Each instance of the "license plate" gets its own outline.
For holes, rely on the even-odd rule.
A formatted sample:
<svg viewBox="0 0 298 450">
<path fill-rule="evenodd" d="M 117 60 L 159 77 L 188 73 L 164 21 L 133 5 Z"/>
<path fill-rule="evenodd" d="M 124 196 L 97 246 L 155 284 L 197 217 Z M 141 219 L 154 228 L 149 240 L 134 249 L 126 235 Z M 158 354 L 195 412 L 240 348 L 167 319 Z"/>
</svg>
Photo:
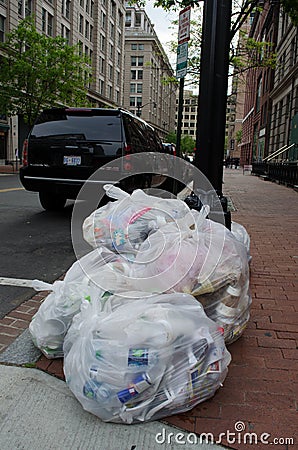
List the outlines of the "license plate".
<svg viewBox="0 0 298 450">
<path fill-rule="evenodd" d="M 72 166 L 81 165 L 81 156 L 64 156 L 63 163 L 65 165 Z"/>
</svg>

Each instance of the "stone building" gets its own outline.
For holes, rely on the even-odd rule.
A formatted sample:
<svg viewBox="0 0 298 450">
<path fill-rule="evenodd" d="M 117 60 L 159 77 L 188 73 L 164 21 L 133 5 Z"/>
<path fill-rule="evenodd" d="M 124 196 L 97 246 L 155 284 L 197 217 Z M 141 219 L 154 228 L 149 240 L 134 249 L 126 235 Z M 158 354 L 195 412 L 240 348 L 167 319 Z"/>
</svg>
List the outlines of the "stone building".
<svg viewBox="0 0 298 450">
<path fill-rule="evenodd" d="M 126 8 L 125 35 L 125 67 L 124 90 L 124 107 L 139 116 L 155 127 L 161 138 L 165 137 L 169 132 L 174 130 L 175 124 L 175 116 L 176 84 L 172 81 L 174 74 L 167 56 L 155 32 L 154 27 L 144 9 L 140 8 L 130 7 L 127 3 Z"/>
</svg>

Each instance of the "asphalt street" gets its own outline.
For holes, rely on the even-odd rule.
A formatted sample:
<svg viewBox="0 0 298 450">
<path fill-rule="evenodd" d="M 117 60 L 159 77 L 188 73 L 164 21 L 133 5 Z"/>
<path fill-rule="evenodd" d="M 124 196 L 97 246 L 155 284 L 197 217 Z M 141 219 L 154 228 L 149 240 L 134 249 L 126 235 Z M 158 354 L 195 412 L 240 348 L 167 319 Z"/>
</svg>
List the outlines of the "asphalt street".
<svg viewBox="0 0 298 450">
<path fill-rule="evenodd" d="M 45 212 L 40 205 L 37 193 L 25 191 L 22 187 L 17 174 L 11 175 L 0 174 L 0 233 L 1 237 L 0 256 L 0 277 L 11 277 L 16 278 L 39 279 L 51 283 L 64 273 L 76 259 L 72 248 L 70 228 L 72 209 L 72 202 L 68 204 L 62 212 Z M 34 292 L 32 289 L 7 286 L 0 286 L 0 318 L 32 296 Z"/>
</svg>

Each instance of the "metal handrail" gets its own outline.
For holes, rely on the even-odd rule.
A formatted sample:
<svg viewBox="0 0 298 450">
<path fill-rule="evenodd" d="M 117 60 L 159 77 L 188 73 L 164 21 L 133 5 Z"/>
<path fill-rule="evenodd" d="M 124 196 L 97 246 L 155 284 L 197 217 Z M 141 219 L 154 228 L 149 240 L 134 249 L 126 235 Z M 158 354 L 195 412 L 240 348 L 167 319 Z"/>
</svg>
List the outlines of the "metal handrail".
<svg viewBox="0 0 298 450">
<path fill-rule="evenodd" d="M 279 151 L 281 151 L 286 148 L 286 145 L 283 146 L 277 150 L 275 151 L 271 154 L 266 157 L 262 160 L 264 162 L 271 157 L 273 157 L 278 154 Z"/>
<path fill-rule="evenodd" d="M 267 160 L 268 163 L 270 160 L 275 158 L 281 154 L 287 151 L 294 146 L 295 146 L 295 143 L 291 144 L 288 148 L 287 146 L 286 148 L 282 150 L 280 149 L 281 151 L 274 155 L 275 154 L 271 154 L 269 158 Z"/>
</svg>

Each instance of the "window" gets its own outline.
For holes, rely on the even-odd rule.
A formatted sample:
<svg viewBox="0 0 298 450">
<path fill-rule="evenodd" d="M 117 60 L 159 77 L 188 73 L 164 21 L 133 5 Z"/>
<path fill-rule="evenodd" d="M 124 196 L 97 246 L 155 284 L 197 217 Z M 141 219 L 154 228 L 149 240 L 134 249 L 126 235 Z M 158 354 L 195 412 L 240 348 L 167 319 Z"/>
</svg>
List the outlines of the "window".
<svg viewBox="0 0 298 450">
<path fill-rule="evenodd" d="M 136 93 L 136 84 L 134 83 L 130 83 L 130 93 Z"/>
<path fill-rule="evenodd" d="M 4 42 L 5 38 L 5 17 L 1 15 L 0 16 L 0 42 Z"/>
<path fill-rule="evenodd" d="M 94 11 L 94 2 L 95 1 L 91 0 L 90 15 L 92 17 L 93 17 Z"/>
<path fill-rule="evenodd" d="M 136 12 L 135 15 L 135 27 L 140 27 L 141 25 L 141 13 Z"/>
<path fill-rule="evenodd" d="M 68 19 L 70 18 L 70 0 L 66 0 L 66 14 L 65 14 Z"/>
<path fill-rule="evenodd" d="M 127 12 L 125 18 L 125 27 L 131 27 L 131 12 Z"/>
<path fill-rule="evenodd" d="M 26 17 L 31 15 L 32 13 L 32 0 L 26 0 L 25 3 L 25 15 Z"/>
<path fill-rule="evenodd" d="M 47 32 L 48 36 L 53 36 L 53 25 L 54 17 L 49 13 L 48 12 L 47 23 L 48 21 L 47 26 Z"/>
<path fill-rule="evenodd" d="M 131 44 L 131 50 L 137 50 L 137 44 Z"/>
<path fill-rule="evenodd" d="M 64 15 L 68 20 L 70 17 L 70 0 L 63 0 L 62 3 L 62 15 Z"/>
<path fill-rule="evenodd" d="M 137 85 L 137 93 L 142 93 L 143 89 L 142 90 L 143 86 L 143 85 L 139 83 Z"/>
<path fill-rule="evenodd" d="M 144 62 L 144 57 L 142 56 L 131 56 L 131 66 L 143 66 Z"/>
<path fill-rule="evenodd" d="M 112 79 L 114 74 L 113 71 L 113 66 L 111 65 L 109 65 L 109 77 L 111 81 Z"/>
<path fill-rule="evenodd" d="M 85 22 L 85 38 L 89 38 L 89 23 L 86 19 Z"/>
<path fill-rule="evenodd" d="M 89 14 L 90 10 L 90 0 L 86 0 L 86 9 L 85 9 L 87 14 Z"/>
<path fill-rule="evenodd" d="M 130 106 L 133 106 L 134 108 L 135 104 L 135 97 L 130 97 Z"/>
<path fill-rule="evenodd" d="M 103 57 L 100 56 L 99 59 L 99 71 L 102 75 L 104 72 L 104 65 L 105 61 Z"/>
<path fill-rule="evenodd" d="M 110 43 L 109 50 L 109 54 L 111 59 L 113 59 L 114 53 L 114 48 L 113 44 Z"/>
<path fill-rule="evenodd" d="M 144 50 L 144 44 L 138 44 L 138 49 L 140 50 Z"/>
<path fill-rule="evenodd" d="M 100 79 L 99 82 L 99 91 L 101 95 L 104 95 L 104 81 Z"/>
<path fill-rule="evenodd" d="M 131 70 L 131 79 L 135 80 L 136 78 L 137 80 L 137 71 L 135 70 Z"/>
<path fill-rule="evenodd" d="M 83 17 L 80 13 L 79 20 L 79 31 L 82 35 L 83 33 Z"/>
<path fill-rule="evenodd" d="M 112 88 L 113 87 L 109 86 L 109 99 L 112 99 L 113 97 L 112 92 Z"/>
<path fill-rule="evenodd" d="M 114 24 L 110 22 L 110 38 L 113 39 L 114 39 L 115 33 L 115 28 Z"/>
<path fill-rule="evenodd" d="M 260 111 L 260 105 L 262 89 L 262 77 L 260 77 L 258 81 L 257 90 L 256 107 L 256 112 Z"/>
<path fill-rule="evenodd" d="M 92 41 L 93 37 L 93 27 L 94 26 L 90 25 L 90 36 L 89 40 Z"/>
<path fill-rule="evenodd" d="M 105 49 L 105 36 L 101 35 L 100 36 L 100 47 L 101 51 L 103 51 L 104 53 Z"/>
<path fill-rule="evenodd" d="M 66 39 L 68 46 L 70 43 L 70 31 L 66 26 L 62 24 L 61 27 L 61 36 Z"/>
<path fill-rule="evenodd" d="M 116 13 L 116 5 L 114 1 L 112 1 L 112 16 L 115 17 Z"/>
<path fill-rule="evenodd" d="M 80 0 L 80 5 L 83 9 L 84 7 L 84 0 Z"/>
<path fill-rule="evenodd" d="M 18 0 L 18 14 L 23 17 L 23 0 Z"/>
<path fill-rule="evenodd" d="M 101 27 L 104 28 L 105 28 L 106 24 L 106 17 L 105 13 L 101 12 Z"/>
<path fill-rule="evenodd" d="M 46 11 L 43 7 L 42 9 L 42 32 L 45 33 L 46 31 Z"/>
<path fill-rule="evenodd" d="M 119 30 L 118 33 L 118 44 L 117 42 L 119 48 L 120 46 L 121 48 L 122 42 L 122 34 Z"/>
</svg>

